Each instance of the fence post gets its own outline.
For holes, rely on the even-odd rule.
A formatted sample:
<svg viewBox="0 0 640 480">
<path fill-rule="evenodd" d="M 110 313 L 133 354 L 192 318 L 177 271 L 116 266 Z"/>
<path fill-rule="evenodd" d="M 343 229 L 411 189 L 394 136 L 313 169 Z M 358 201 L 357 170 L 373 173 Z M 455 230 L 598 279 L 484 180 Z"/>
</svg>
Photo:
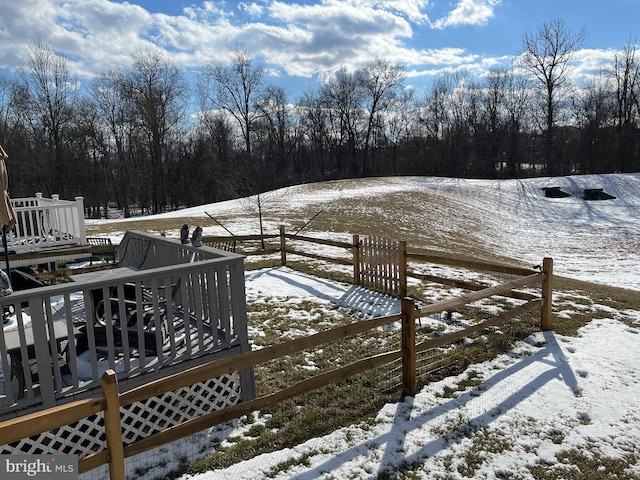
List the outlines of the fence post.
<svg viewBox="0 0 640 480">
<path fill-rule="evenodd" d="M 553 259 L 546 256 L 543 260 L 543 270 L 544 278 L 542 284 L 542 296 L 543 300 L 541 312 L 541 328 L 544 332 L 552 329 L 552 300 L 553 289 L 552 285 L 553 281 Z"/>
<path fill-rule="evenodd" d="M 123 443 L 120 410 L 120 406 L 117 377 L 114 371 L 110 369 L 102 375 L 102 392 L 105 399 L 104 420 L 106 440 L 108 451 L 110 480 L 126 480 L 125 471 Z"/>
<path fill-rule="evenodd" d="M 416 365 L 417 361 L 416 350 L 415 308 L 413 299 L 405 297 L 401 300 L 402 316 L 402 337 L 401 341 L 402 357 L 402 377 L 403 391 L 402 396 L 414 396 L 417 394 Z"/>
<path fill-rule="evenodd" d="M 360 285 L 360 260 L 359 235 L 355 234 L 357 235 L 353 235 L 352 253 L 353 259 L 353 285 Z"/>
<path fill-rule="evenodd" d="M 282 267 L 287 265 L 286 251 L 286 247 L 285 226 L 281 224 L 280 229 L 280 247 L 281 259 L 281 263 Z"/>
<path fill-rule="evenodd" d="M 398 249 L 399 263 L 398 262 L 399 270 L 398 274 L 399 278 L 399 294 L 400 298 L 406 297 L 408 293 L 407 280 L 407 256 L 406 258 L 407 248 L 406 241 L 403 240 L 398 243 L 399 251 Z"/>
</svg>

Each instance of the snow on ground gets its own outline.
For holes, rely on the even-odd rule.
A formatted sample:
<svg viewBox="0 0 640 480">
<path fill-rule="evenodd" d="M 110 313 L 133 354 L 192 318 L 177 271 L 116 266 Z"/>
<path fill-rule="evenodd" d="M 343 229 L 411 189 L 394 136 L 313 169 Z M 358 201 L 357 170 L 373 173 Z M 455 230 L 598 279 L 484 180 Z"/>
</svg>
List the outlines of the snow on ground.
<svg viewBox="0 0 640 480">
<path fill-rule="evenodd" d="M 395 314 L 400 312 L 400 304 L 399 300 L 385 295 L 379 294 L 358 286 L 340 284 L 314 277 L 285 268 L 280 267 L 247 272 L 245 276 L 247 302 L 265 299 L 270 303 L 277 302 L 299 302 L 303 300 L 311 300 L 315 303 L 323 304 L 329 308 L 338 306 L 350 311 L 351 315 L 368 318 Z"/>
<path fill-rule="evenodd" d="M 553 256 L 555 273 L 587 281 L 640 290 L 640 174 L 611 174 L 516 180 L 479 180 L 424 177 L 393 177 L 338 181 L 289 187 L 275 192 L 264 200 L 265 233 L 276 233 L 280 224 L 288 225 L 295 218 L 294 231 L 321 209 L 321 219 L 341 218 L 329 231 L 312 231 L 316 222 L 312 222 L 303 232 L 348 241 L 351 234 L 366 234 L 358 229 L 362 224 L 390 224 L 401 240 L 417 233 L 419 240 L 411 238 L 409 247 L 434 248 L 462 254 L 480 247 L 495 255 L 510 257 L 531 265 L 539 264 L 544 256 Z M 247 201 L 235 200 L 180 210 L 150 217 L 166 221 L 165 234 L 178 237 L 182 222 L 191 219 L 192 225 L 202 224 L 204 235 L 228 235 L 225 230 L 208 218 L 207 214 L 221 220 L 228 229 L 238 235 L 255 234 L 260 227 L 254 216 L 248 215 Z M 602 188 L 617 199 L 604 201 L 584 201 L 581 192 L 587 188 Z M 556 186 L 573 195 L 560 199 L 546 198 L 541 188 Z M 116 232 L 112 236 L 117 243 L 125 232 Z M 88 220 L 88 227 L 105 220 Z M 110 220 L 114 229 L 123 220 Z"/>
<path fill-rule="evenodd" d="M 619 458 L 634 454 L 640 442 L 640 413 L 637 408 L 640 391 L 640 347 L 640 312 L 628 311 L 622 315 L 637 327 L 606 317 L 595 320 L 582 329 L 577 337 L 565 337 L 549 332 L 541 332 L 520 343 L 514 350 L 489 362 L 473 365 L 463 374 L 428 385 L 415 397 L 396 404 L 388 404 L 380 411 L 375 426 L 356 426 L 340 429 L 327 436 L 310 440 L 294 448 L 263 455 L 222 470 L 192 476 L 184 475 L 183 480 L 259 479 L 289 461 L 294 464 L 270 479 L 374 479 L 384 472 L 396 472 L 405 467 L 417 478 L 463 478 L 456 468 L 465 465 L 467 452 L 480 450 L 483 457 L 474 473 L 474 478 L 533 478 L 526 466 L 543 465 L 547 468 L 565 468 L 554 455 L 574 448 L 597 456 Z M 250 272 L 247 279 L 247 296 L 263 296 L 273 292 L 274 300 L 314 300 L 319 303 L 343 305 L 350 288 L 325 280 L 321 280 L 283 268 Z M 453 398 L 442 396 L 445 386 L 457 386 L 470 372 L 482 380 L 481 384 L 460 392 Z M 386 313 L 398 308 L 397 303 L 371 310 L 374 315 Z M 640 475 L 640 462 L 628 474 Z M 482 440 L 487 446 L 477 447 Z M 304 463 L 295 459 L 306 458 Z"/>
<path fill-rule="evenodd" d="M 387 477 L 404 470 L 409 478 L 463 478 L 464 467 L 474 464 L 474 478 L 534 478 L 529 469 L 536 466 L 570 472 L 572 462 L 564 463 L 555 454 L 575 448 L 594 460 L 599 478 L 610 478 L 603 458 L 632 458 L 640 444 L 640 414 L 637 408 L 640 395 L 640 312 L 632 309 L 608 311 L 603 305 L 602 316 L 581 329 L 578 336 L 568 337 L 543 331 L 518 344 L 514 350 L 491 361 L 470 366 L 465 373 L 426 386 L 417 396 L 396 404 L 388 404 L 379 412 L 376 424 L 344 428 L 291 449 L 262 455 L 222 470 L 181 478 L 185 480 L 256 479 L 283 468 L 273 479 L 358 479 Z M 424 230 L 432 244 L 458 246 L 457 239 L 468 235 L 497 253 L 537 264 L 543 256 L 553 256 L 556 273 L 598 283 L 640 290 L 640 174 L 497 181 L 426 178 L 390 178 L 335 182 L 284 189 L 273 207 L 268 226 L 274 230 L 283 220 L 283 212 L 302 209 L 346 212 L 364 198 L 399 195 L 420 198 L 421 192 L 429 192 L 429 204 L 417 204 L 414 211 L 397 221 L 398 232 Z M 355 288 L 301 274 L 286 268 L 259 270 L 247 274 L 247 297 L 271 302 L 314 301 L 329 308 L 333 305 L 359 309 L 366 316 L 398 311 L 398 303 L 371 296 Z M 237 234 L 255 233 L 257 226 L 250 225 L 237 200 L 164 214 L 167 221 L 192 217 L 198 222 L 205 213 L 225 217 L 225 225 Z M 602 188 L 617 199 L 590 203 L 581 198 L 583 188 Z M 455 386 L 471 375 L 482 381 L 450 397 L 441 395 L 446 386 Z M 541 187 L 557 186 L 574 195 L 563 199 L 545 199 Z M 640 476 L 640 461 L 636 456 L 625 476 Z M 224 235 L 218 226 L 205 226 L 205 234 Z M 349 233 L 336 227 L 335 233 Z M 361 209 L 357 215 L 370 215 Z"/>
</svg>

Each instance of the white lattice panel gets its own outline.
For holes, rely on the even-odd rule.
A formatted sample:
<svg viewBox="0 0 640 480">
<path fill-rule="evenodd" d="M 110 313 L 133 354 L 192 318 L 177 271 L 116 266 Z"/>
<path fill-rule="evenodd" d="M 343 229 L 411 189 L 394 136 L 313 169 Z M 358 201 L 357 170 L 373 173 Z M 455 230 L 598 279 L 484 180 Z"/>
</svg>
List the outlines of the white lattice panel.
<svg viewBox="0 0 640 480">
<path fill-rule="evenodd" d="M 146 437 L 154 433 L 192 418 L 239 403 L 241 397 L 240 376 L 238 372 L 191 386 L 121 408 L 121 412 L 124 444 L 129 444 Z M 91 453 L 102 450 L 105 445 L 102 415 L 96 415 L 75 424 L 66 426 L 54 431 L 45 432 L 37 436 L 22 440 L 14 444 L 2 446 L 0 454 L 21 453 L 29 454 L 56 453 L 74 454 L 83 457 Z"/>
</svg>

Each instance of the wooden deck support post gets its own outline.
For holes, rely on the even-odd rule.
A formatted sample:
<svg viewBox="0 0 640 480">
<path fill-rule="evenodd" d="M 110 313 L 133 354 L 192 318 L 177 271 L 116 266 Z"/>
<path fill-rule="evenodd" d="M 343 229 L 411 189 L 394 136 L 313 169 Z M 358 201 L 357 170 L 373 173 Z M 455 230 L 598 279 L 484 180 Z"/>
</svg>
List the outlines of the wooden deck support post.
<svg viewBox="0 0 640 480">
<path fill-rule="evenodd" d="M 360 244 L 359 235 L 355 234 L 353 237 L 352 249 L 353 263 L 353 285 L 360 285 L 360 247 L 359 249 Z"/>
<path fill-rule="evenodd" d="M 552 329 L 552 300 L 553 289 L 552 285 L 553 281 L 553 259 L 546 256 L 543 260 L 543 270 L 544 277 L 542 285 L 542 295 L 543 301 L 541 311 L 541 328 L 544 332 Z"/>
<path fill-rule="evenodd" d="M 107 446 L 109 453 L 108 457 L 109 461 L 109 468 L 110 480 L 126 480 L 124 458 L 124 449 L 123 445 L 118 384 L 116 374 L 113 370 L 109 369 L 102 375 L 102 392 L 105 398 L 104 421 Z"/>
<path fill-rule="evenodd" d="M 280 247 L 281 259 L 281 263 L 282 267 L 287 265 L 286 248 L 285 226 L 281 224 L 280 229 Z"/>
<path fill-rule="evenodd" d="M 413 299 L 405 297 L 401 300 L 402 316 L 402 337 L 401 341 L 402 357 L 402 377 L 403 391 L 402 396 L 415 396 L 417 393 L 417 377 L 416 366 L 417 362 L 416 345 L 415 312 L 415 305 Z"/>
</svg>

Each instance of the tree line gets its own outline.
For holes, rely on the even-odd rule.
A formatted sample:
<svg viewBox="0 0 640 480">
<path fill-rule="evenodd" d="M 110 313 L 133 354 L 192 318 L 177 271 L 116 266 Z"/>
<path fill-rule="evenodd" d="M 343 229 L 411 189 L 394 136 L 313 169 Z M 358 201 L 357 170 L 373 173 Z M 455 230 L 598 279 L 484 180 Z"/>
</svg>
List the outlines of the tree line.
<svg viewBox="0 0 640 480">
<path fill-rule="evenodd" d="M 135 212 L 150 213 L 251 195 L 294 184 L 345 178 L 387 175 L 427 175 L 492 178 L 640 171 L 640 72 L 635 43 L 631 40 L 615 55 L 609 68 L 593 74 L 584 86 L 572 83 L 571 68 L 586 35 L 584 31 L 572 32 L 562 20 L 552 20 L 523 35 L 521 50 L 511 66 L 493 68 L 480 78 L 462 69 L 437 76 L 422 94 L 406 87 L 406 73 L 400 66 L 379 57 L 353 72 L 343 68 L 318 87 L 292 102 L 284 88 L 266 83 L 265 66 L 249 53 L 238 49 L 229 63 L 212 62 L 204 67 L 193 82 L 157 49 L 135 53 L 129 65 L 105 71 L 83 86 L 71 73 L 70 61 L 43 41 L 32 43 L 17 73 L 0 78 L 0 142 L 11 157 L 7 160 L 11 197 L 31 196 L 36 192 L 60 194 L 61 198 L 84 197 L 88 216 L 105 215 L 108 205 L 122 210 L 127 217 Z"/>
</svg>

